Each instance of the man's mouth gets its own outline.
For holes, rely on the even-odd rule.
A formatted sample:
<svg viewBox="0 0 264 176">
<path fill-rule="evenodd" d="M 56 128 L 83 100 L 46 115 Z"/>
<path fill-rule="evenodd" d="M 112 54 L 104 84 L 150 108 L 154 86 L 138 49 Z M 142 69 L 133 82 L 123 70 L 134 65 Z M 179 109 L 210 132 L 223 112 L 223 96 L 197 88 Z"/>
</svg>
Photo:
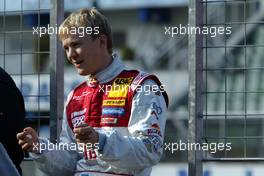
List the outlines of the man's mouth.
<svg viewBox="0 0 264 176">
<path fill-rule="evenodd" d="M 78 67 L 76 68 L 80 67 L 83 62 L 83 60 L 79 61 L 74 63 L 75 67 Z"/>
</svg>

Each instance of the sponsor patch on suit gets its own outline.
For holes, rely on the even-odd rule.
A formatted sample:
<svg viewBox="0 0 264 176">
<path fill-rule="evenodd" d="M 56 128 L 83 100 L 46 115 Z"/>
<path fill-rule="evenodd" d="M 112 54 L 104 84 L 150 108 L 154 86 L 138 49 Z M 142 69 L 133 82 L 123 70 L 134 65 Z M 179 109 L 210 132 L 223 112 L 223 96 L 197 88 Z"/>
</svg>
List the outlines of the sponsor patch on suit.
<svg viewBox="0 0 264 176">
<path fill-rule="evenodd" d="M 112 99 L 106 99 L 108 100 L 103 100 L 103 106 L 125 106 L 125 99 L 116 99 L 110 100 Z"/>
<path fill-rule="evenodd" d="M 114 98 L 122 97 L 126 97 L 129 89 L 130 84 L 132 83 L 133 77 L 128 77 L 130 78 L 117 78 L 113 81 L 110 92 L 109 91 L 108 97 L 113 97 L 111 98 L 116 97 Z"/>
<path fill-rule="evenodd" d="M 101 118 L 101 124 L 116 124 L 118 119 L 117 118 L 107 117 L 103 117 L 105 118 Z"/>
<path fill-rule="evenodd" d="M 110 108 L 107 107 L 106 109 L 106 107 L 102 109 L 102 115 L 108 115 L 119 116 L 123 116 L 125 112 L 124 108 L 112 108 L 108 107 Z"/>
</svg>

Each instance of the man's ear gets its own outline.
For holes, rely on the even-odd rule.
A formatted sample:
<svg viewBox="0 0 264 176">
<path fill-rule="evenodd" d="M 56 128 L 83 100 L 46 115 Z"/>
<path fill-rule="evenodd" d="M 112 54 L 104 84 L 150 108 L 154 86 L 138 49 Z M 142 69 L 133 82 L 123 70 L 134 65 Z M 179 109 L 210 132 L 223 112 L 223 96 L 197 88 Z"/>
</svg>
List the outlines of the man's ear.
<svg viewBox="0 0 264 176">
<path fill-rule="evenodd" d="M 107 40 L 108 40 L 106 35 L 102 34 L 99 36 L 100 47 L 101 45 L 102 48 L 106 48 L 107 50 Z"/>
</svg>

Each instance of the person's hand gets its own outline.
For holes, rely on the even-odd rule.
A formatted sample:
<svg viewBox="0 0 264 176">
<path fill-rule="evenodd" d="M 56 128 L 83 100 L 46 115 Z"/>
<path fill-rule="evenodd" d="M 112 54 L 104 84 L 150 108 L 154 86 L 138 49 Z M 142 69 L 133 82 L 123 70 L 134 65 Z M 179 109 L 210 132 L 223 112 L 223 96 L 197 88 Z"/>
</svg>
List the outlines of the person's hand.
<svg viewBox="0 0 264 176">
<path fill-rule="evenodd" d="M 77 143 L 88 144 L 89 144 L 89 143 L 94 145 L 94 144 L 99 142 L 99 134 L 93 129 L 94 128 L 86 125 L 81 124 L 83 125 L 78 126 L 73 129 L 74 134 L 77 141 Z"/>
<path fill-rule="evenodd" d="M 24 128 L 23 132 L 17 134 L 18 143 L 22 148 L 24 150 L 29 152 L 38 153 L 39 151 L 39 146 L 38 135 L 36 131 L 32 128 L 31 127 L 27 127 L 25 128 Z"/>
</svg>

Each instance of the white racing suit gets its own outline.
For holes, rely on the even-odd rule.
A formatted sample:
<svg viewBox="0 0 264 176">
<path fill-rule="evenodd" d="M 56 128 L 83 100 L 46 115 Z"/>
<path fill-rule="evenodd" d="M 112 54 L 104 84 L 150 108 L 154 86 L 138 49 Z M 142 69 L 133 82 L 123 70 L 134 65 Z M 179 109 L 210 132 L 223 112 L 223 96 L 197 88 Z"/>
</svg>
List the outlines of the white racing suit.
<svg viewBox="0 0 264 176">
<path fill-rule="evenodd" d="M 133 95 L 132 99 L 130 115 L 126 126 L 117 127 L 119 126 L 95 126 L 94 128 L 99 134 L 99 150 L 95 149 L 96 157 L 91 159 L 84 156 L 84 154 L 77 150 L 45 150 L 40 154 L 35 154 L 31 153 L 32 157 L 42 171 L 48 175 L 53 176 L 69 176 L 73 175 L 78 176 L 88 176 L 107 175 L 105 176 L 117 175 L 150 176 L 152 166 L 158 163 L 161 157 L 163 148 L 164 129 L 166 120 L 167 100 L 167 93 L 161 93 L 160 87 L 158 90 L 154 91 L 150 89 L 142 91 L 138 91 Z M 95 75 L 100 84 L 108 82 L 116 78 L 124 70 L 124 66 L 118 58 L 114 58 L 112 63 L 104 70 Z M 67 144 L 77 144 L 74 135 L 67 119 L 67 114 L 65 109 L 63 120 L 62 131 L 60 137 L 60 143 Z M 143 87 L 158 86 L 157 81 L 146 77 L 147 74 L 140 72 L 139 77 L 145 76 L 146 79 L 139 84 Z M 68 100 L 65 105 L 66 109 L 73 95 L 74 90 L 69 96 Z M 40 138 L 40 143 L 48 144 L 48 140 Z M 107 109 L 107 112 L 112 112 Z"/>
</svg>

